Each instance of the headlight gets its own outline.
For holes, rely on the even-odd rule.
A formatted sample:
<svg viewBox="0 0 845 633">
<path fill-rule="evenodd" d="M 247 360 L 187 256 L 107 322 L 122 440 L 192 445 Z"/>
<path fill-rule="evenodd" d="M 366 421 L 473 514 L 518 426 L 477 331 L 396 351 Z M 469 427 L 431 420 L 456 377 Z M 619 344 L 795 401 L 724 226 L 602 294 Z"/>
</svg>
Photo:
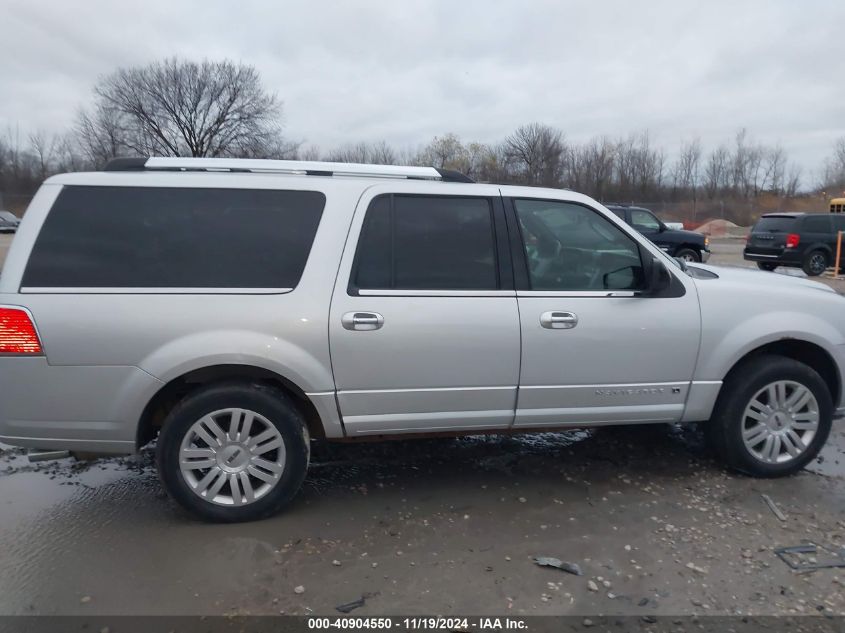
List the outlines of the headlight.
<svg viewBox="0 0 845 633">
<path fill-rule="evenodd" d="M 710 241 L 710 240 L 709 236 L 705 236 L 704 239 L 704 244 L 705 248 L 709 247 Z"/>
</svg>

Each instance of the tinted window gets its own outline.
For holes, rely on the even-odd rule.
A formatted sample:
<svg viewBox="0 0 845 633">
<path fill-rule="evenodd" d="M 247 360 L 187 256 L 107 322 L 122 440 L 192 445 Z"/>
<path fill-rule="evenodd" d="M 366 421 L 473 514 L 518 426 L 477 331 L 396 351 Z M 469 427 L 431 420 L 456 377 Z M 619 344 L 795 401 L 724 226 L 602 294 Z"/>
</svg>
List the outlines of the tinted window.
<svg viewBox="0 0 845 633">
<path fill-rule="evenodd" d="M 293 288 L 299 281 L 324 208 L 325 197 L 319 192 L 226 189 L 64 186 L 40 232 L 24 275 L 23 287 L 189 288 Z"/>
<path fill-rule="evenodd" d="M 610 211 L 619 218 L 624 221 L 625 219 L 625 213 L 624 209 L 616 208 L 609 208 Z"/>
<path fill-rule="evenodd" d="M 358 246 L 355 286 L 365 289 L 453 290 L 488 290 L 498 288 L 498 280 L 491 206 L 487 199 L 432 196 L 407 196 L 395 195 L 377 197 L 368 209 Z"/>
<path fill-rule="evenodd" d="M 789 232 L 792 228 L 796 218 L 791 217 L 777 216 L 761 217 L 753 228 L 752 232 L 784 232 L 782 233 Z"/>
<path fill-rule="evenodd" d="M 639 229 L 649 231 L 658 231 L 660 228 L 660 224 L 656 217 L 650 212 L 643 210 L 631 210 L 631 224 Z"/>
<path fill-rule="evenodd" d="M 529 266 L 529 274 L 532 290 L 583 290 L 638 289 L 643 287 L 642 266 L 638 246 L 630 237 L 596 211 L 580 205 L 555 201 L 517 200 L 515 203 Z"/>
<path fill-rule="evenodd" d="M 830 233 L 832 229 L 831 226 L 831 219 L 829 215 L 815 215 L 804 217 L 802 224 L 802 230 L 807 232 L 826 233 Z"/>
</svg>

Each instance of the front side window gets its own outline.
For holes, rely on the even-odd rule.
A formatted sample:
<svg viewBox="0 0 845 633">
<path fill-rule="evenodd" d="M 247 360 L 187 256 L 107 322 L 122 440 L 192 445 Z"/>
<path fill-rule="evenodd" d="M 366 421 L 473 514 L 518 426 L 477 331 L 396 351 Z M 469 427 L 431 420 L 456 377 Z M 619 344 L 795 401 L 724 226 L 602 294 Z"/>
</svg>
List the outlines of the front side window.
<svg viewBox="0 0 845 633">
<path fill-rule="evenodd" d="M 486 198 L 404 195 L 383 195 L 374 199 L 367 211 L 359 241 L 353 278 L 354 286 L 361 289 L 433 290 L 490 290 L 499 288 L 491 204 Z"/>
<path fill-rule="evenodd" d="M 21 285 L 31 288 L 176 288 L 283 289 L 296 287 L 303 271 L 323 210 L 326 196 L 316 191 L 293 191 L 192 188 L 64 186 L 48 215 L 35 242 Z"/>
<path fill-rule="evenodd" d="M 638 230 L 649 231 L 659 231 L 660 227 L 660 223 L 654 215 L 648 211 L 642 210 L 631 210 L 631 224 L 635 226 Z"/>
<path fill-rule="evenodd" d="M 577 204 L 555 201 L 523 199 L 514 201 L 528 261 L 530 283 L 533 290 L 570 291 L 633 290 L 644 288 L 644 276 L 638 245 L 626 234 L 596 211 Z"/>
</svg>

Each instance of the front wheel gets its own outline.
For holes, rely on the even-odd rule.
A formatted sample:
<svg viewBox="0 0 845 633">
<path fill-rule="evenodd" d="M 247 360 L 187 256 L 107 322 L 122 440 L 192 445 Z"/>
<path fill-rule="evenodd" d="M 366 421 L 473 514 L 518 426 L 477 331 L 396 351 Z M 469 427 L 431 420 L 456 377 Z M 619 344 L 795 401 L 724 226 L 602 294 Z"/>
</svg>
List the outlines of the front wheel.
<svg viewBox="0 0 845 633">
<path fill-rule="evenodd" d="M 270 516 L 289 503 L 301 486 L 308 466 L 309 440 L 305 422 L 297 408 L 283 392 L 264 385 L 243 383 L 226 383 L 200 389 L 189 395 L 173 409 L 164 421 L 157 448 L 157 464 L 160 477 L 169 495 L 191 513 L 205 520 L 220 522 L 250 521 Z"/>
<path fill-rule="evenodd" d="M 705 432 L 717 455 L 731 467 L 754 476 L 765 477 L 778 477 L 795 473 L 817 456 L 830 432 L 833 413 L 832 399 L 827 385 L 815 370 L 800 362 L 780 356 L 762 355 L 747 361 L 733 372 L 723 387 L 710 422 L 705 425 Z"/>
<path fill-rule="evenodd" d="M 675 257 L 684 261 L 693 263 L 701 261 L 701 257 L 700 253 L 693 249 L 687 248 L 681 248 L 676 253 Z"/>
</svg>

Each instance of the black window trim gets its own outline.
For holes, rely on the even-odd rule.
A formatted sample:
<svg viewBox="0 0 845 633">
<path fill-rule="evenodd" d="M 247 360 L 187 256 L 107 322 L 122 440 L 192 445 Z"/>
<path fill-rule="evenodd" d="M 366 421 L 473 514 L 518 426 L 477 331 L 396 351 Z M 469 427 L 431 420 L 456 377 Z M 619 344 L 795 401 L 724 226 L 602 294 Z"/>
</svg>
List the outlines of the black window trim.
<svg viewBox="0 0 845 633">
<path fill-rule="evenodd" d="M 568 204 L 580 206 L 602 217 L 615 227 L 623 231 L 636 245 L 642 262 L 647 256 L 660 260 L 645 248 L 633 234 L 623 229 L 596 208 L 582 202 L 544 197 L 526 196 L 504 196 L 503 201 L 510 234 L 511 255 L 513 264 L 517 297 L 527 298 L 544 296 L 549 297 L 619 298 L 624 297 L 677 298 L 686 295 L 686 287 L 668 265 L 671 282 L 670 287 L 659 295 L 647 295 L 641 290 L 534 290 L 531 286 L 528 263 L 528 257 L 515 205 L 515 200 L 522 200 Z M 630 231 L 636 231 L 626 222 L 625 227 Z"/>
<path fill-rule="evenodd" d="M 26 268 L 24 268 L 18 290 L 19 294 L 82 295 L 86 294 L 95 295 L 259 295 L 284 295 L 292 293 L 298 287 L 306 273 L 325 214 L 327 199 L 325 192 L 318 190 L 307 189 L 262 188 L 258 191 L 287 191 L 315 193 L 323 197 L 319 220 L 301 273 L 297 283 L 289 287 L 283 286 L 263 288 L 259 287 L 177 287 L 163 286 L 159 287 L 117 286 L 111 287 L 75 286 L 24 286 L 23 282 L 26 274 Z M 247 189 L 242 187 L 192 187 L 133 184 L 125 187 L 130 188 L 157 188 L 186 189 L 190 188 L 233 191 Z M 112 187 L 119 188 L 123 185 L 103 184 L 75 184 L 71 185 L 63 185 L 54 199 L 50 209 L 42 222 L 41 228 L 63 190 L 69 187 Z M 37 234 L 32 247 L 38 239 Z"/>
<path fill-rule="evenodd" d="M 488 297 L 511 296 L 515 294 L 513 265 L 504 207 L 500 196 L 489 195 L 417 193 L 394 192 L 377 194 L 368 201 L 356 240 L 353 260 L 347 284 L 347 295 L 352 296 L 368 296 L 447 297 L 456 296 Z M 438 198 L 483 200 L 488 203 L 490 211 L 497 283 L 497 288 L 485 290 L 477 289 L 403 289 L 399 288 L 381 289 L 373 289 L 357 286 L 357 278 L 361 255 L 361 240 L 372 205 L 379 199 L 389 196 L 390 212 L 392 218 L 395 196 L 425 198 Z"/>
</svg>

